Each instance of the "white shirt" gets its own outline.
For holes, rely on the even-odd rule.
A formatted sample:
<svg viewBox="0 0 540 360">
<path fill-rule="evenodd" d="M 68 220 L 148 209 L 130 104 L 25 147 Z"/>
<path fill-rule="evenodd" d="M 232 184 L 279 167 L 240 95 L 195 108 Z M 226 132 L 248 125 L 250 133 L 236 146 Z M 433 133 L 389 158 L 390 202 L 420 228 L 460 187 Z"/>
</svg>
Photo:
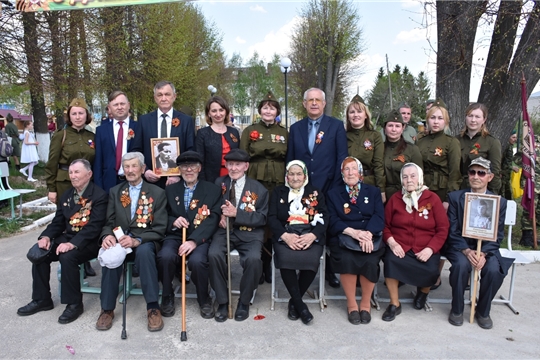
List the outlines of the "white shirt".
<svg viewBox="0 0 540 360">
<path fill-rule="evenodd" d="M 167 117 L 166 119 L 167 123 L 167 136 L 165 137 L 170 137 L 171 131 L 173 111 L 173 108 L 172 108 L 166 113 Z M 163 112 L 158 108 L 157 113 L 157 131 L 158 137 L 161 137 L 161 123 L 163 118 L 162 117 Z"/>
<path fill-rule="evenodd" d="M 122 158 L 127 152 L 127 139 L 129 128 L 129 118 L 126 118 L 123 122 L 123 137 L 122 154 Z M 119 121 L 115 119 L 113 121 L 113 127 L 114 139 L 116 145 L 118 141 L 118 135 L 120 127 Z M 118 175 L 124 175 L 124 171 L 122 166 L 121 165 L 118 171 Z"/>
</svg>

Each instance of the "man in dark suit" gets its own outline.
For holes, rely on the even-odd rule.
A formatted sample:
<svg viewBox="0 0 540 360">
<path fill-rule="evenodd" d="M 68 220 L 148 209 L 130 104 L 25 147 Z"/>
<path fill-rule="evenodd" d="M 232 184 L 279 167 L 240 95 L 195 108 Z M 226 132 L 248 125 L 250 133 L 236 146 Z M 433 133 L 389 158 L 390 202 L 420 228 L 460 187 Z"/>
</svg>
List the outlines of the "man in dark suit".
<svg viewBox="0 0 540 360">
<path fill-rule="evenodd" d="M 157 110 L 140 117 L 140 130 L 135 136 L 135 140 L 134 151 L 142 152 L 146 160 L 146 170 L 144 176 L 146 181 L 153 183 L 163 188 L 180 180 L 179 176 L 160 177 L 154 172 L 152 166 L 151 146 L 150 139 L 155 138 L 163 138 L 174 137 L 178 138 L 180 147 L 180 154 L 189 150 L 194 150 L 195 138 L 195 134 L 192 118 L 174 109 L 173 104 L 176 98 L 176 94 L 174 86 L 171 82 L 165 81 L 159 81 L 154 88 L 154 98 L 158 106 Z"/>
<path fill-rule="evenodd" d="M 105 223 L 107 203 L 107 194 L 100 188 L 96 186 L 90 181 L 92 174 L 90 163 L 84 159 L 79 159 L 72 162 L 69 167 L 69 174 L 73 187 L 65 193 L 59 201 L 55 217 L 38 239 L 38 246 L 42 249 L 52 249 L 49 256 L 41 263 L 32 265 L 33 288 L 32 301 L 27 305 L 18 309 L 17 313 L 22 316 L 31 315 L 40 311 L 53 309 L 50 288 L 51 261 L 59 261 L 62 267 L 61 290 L 61 303 L 67 305 L 65 310 L 58 320 L 62 324 L 67 324 L 77 319 L 83 312 L 82 294 L 80 289 L 79 265 L 96 257 L 99 249 L 98 235 Z"/>
<path fill-rule="evenodd" d="M 165 188 L 168 204 L 167 209 L 169 216 L 167 235 L 163 242 L 163 246 L 158 255 L 158 267 L 160 278 L 163 284 L 162 301 L 162 315 L 167 317 L 173 316 L 175 312 L 173 287 L 172 283 L 177 268 L 181 263 L 181 256 L 185 254 L 189 257 L 188 265 L 191 272 L 191 278 L 196 288 L 199 307 L 202 318 L 209 319 L 214 317 L 214 311 L 212 302 L 208 292 L 209 270 L 208 251 L 211 237 L 217 229 L 221 213 L 221 189 L 215 184 L 198 179 L 203 160 L 199 154 L 193 151 L 186 151 L 177 158 L 177 163 L 181 170 L 182 181 Z M 182 227 L 187 229 L 186 242 L 182 245 Z"/>
<path fill-rule="evenodd" d="M 268 192 L 264 186 L 257 181 L 249 178 L 245 175 L 249 166 L 249 156 L 246 151 L 239 149 L 232 149 L 225 157 L 226 165 L 229 175 L 217 179 L 216 184 L 220 186 L 223 194 L 224 203 L 221 207 L 222 214 L 218 229 L 212 239 L 208 255 L 210 263 L 210 282 L 216 293 L 218 308 L 214 319 L 219 322 L 225 322 L 228 317 L 228 302 L 227 265 L 226 261 L 227 253 L 227 243 L 226 222 L 229 221 L 230 231 L 230 250 L 236 249 L 240 256 L 240 263 L 244 269 L 240 285 L 240 296 L 234 319 L 241 322 L 248 317 L 250 300 L 258 285 L 262 270 L 261 254 L 268 208 Z"/>
<path fill-rule="evenodd" d="M 342 162 L 348 155 L 347 139 L 343 121 L 324 115 L 324 109 L 326 104 L 324 92 L 317 88 L 310 88 L 304 94 L 303 104 L 309 116 L 291 126 L 287 151 L 286 163 L 295 160 L 301 160 L 306 164 L 312 186 L 321 189 L 325 196 L 331 188 L 341 183 L 341 177 L 340 166 Z M 326 277 L 331 287 L 339 287 L 339 281 L 334 274 L 327 260 L 326 265 Z"/>
<path fill-rule="evenodd" d="M 491 330 L 493 323 L 489 315 L 492 301 L 501 285 L 514 259 L 503 258 L 500 253 L 499 248 L 504 235 L 504 227 L 507 203 L 505 199 L 501 197 L 498 215 L 498 224 L 497 241 L 482 241 L 480 258 L 476 257 L 477 239 L 463 237 L 462 232 L 465 209 L 465 194 L 469 192 L 481 194 L 494 194 L 486 189 L 488 184 L 495 176 L 491 171 L 491 162 L 481 157 L 473 160 L 468 168 L 470 188 L 449 193 L 448 198 L 449 202 L 448 213 L 450 224 L 450 231 L 445 255 L 451 264 L 450 273 L 450 282 L 452 289 L 452 307 L 449 317 L 449 321 L 452 325 L 459 326 L 463 325 L 464 297 L 464 292 L 468 282 L 470 273 L 473 269 L 477 269 L 481 272 L 480 291 L 475 316 L 480 327 Z"/>
<path fill-rule="evenodd" d="M 138 132 L 139 123 L 129 118 L 130 103 L 125 93 L 121 91 L 114 91 L 109 95 L 109 99 L 108 107 L 112 120 L 108 121 L 103 121 L 101 125 L 96 128 L 95 145 L 96 151 L 94 163 L 94 182 L 108 193 L 111 188 L 125 180 L 124 170 L 121 165 L 122 156 L 131 151 L 134 144 L 134 137 Z"/>
<path fill-rule="evenodd" d="M 158 272 L 156 262 L 156 255 L 166 231 L 167 223 L 166 198 L 164 190 L 156 186 L 143 181 L 142 176 L 145 170 L 144 157 L 141 153 L 132 152 L 124 155 L 122 159 L 122 164 L 127 181 L 113 187 L 110 191 L 107 212 L 107 221 L 101 233 L 102 246 L 105 250 L 115 246 L 117 242 L 124 248 L 130 248 L 134 251 L 127 256 L 127 260 L 134 260 L 140 275 L 142 291 L 147 305 L 148 331 L 160 331 L 163 327 L 163 322 L 158 301 L 159 291 Z M 102 266 L 101 297 L 101 313 L 96 324 L 97 330 L 107 330 L 111 328 L 119 289 L 119 283 L 122 273 L 122 265 L 112 269 Z M 120 227 L 124 235 L 117 239 L 113 232 L 116 227 Z"/>
</svg>

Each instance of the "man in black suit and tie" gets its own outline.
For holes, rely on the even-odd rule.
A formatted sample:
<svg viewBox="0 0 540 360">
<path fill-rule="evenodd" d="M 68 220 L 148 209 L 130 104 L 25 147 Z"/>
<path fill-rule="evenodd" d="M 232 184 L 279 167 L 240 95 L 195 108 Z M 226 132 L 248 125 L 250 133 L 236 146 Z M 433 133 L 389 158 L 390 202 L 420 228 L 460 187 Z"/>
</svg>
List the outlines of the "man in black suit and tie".
<svg viewBox="0 0 540 360">
<path fill-rule="evenodd" d="M 238 251 L 243 269 L 243 273 L 240 285 L 240 296 L 234 319 L 241 322 L 249 317 L 249 304 L 254 291 L 257 287 L 262 271 L 261 253 L 264 236 L 268 207 L 268 192 L 264 186 L 257 181 L 249 178 L 245 175 L 249 166 L 249 156 L 246 151 L 239 149 L 232 149 L 225 157 L 226 165 L 229 175 L 217 179 L 216 184 L 220 186 L 223 194 L 224 203 L 221 207 L 222 214 L 218 229 L 212 239 L 208 255 L 210 263 L 210 282 L 216 293 L 218 308 L 214 319 L 219 322 L 225 322 L 228 317 L 228 281 L 226 260 L 227 254 L 227 243 L 226 222 L 229 221 L 230 233 L 230 248 Z"/>
<path fill-rule="evenodd" d="M 163 286 L 161 311 L 163 316 L 168 317 L 173 316 L 175 312 L 174 295 L 172 282 L 177 268 L 181 263 L 181 255 L 189 256 L 188 266 L 197 292 L 197 298 L 200 308 L 200 313 L 203 318 L 208 319 L 214 317 L 214 312 L 212 300 L 208 293 L 209 271 L 208 251 L 211 237 L 217 229 L 221 213 L 221 189 L 215 184 L 197 179 L 203 163 L 203 159 L 196 151 L 186 151 L 178 157 L 176 163 L 181 171 L 182 180 L 177 183 L 167 186 L 165 190 L 168 204 L 167 209 L 169 216 L 167 231 L 167 236 L 163 242 L 163 246 L 158 255 L 158 269 Z M 187 229 L 186 242 L 182 245 L 182 227 Z"/>
<path fill-rule="evenodd" d="M 164 190 L 143 180 L 142 176 L 145 170 L 144 157 L 140 152 L 132 152 L 124 155 L 122 159 L 122 164 L 127 181 L 115 186 L 110 190 L 108 206 L 106 214 L 107 221 L 101 233 L 102 248 L 106 250 L 114 246 L 118 243 L 124 248 L 131 248 L 132 252 L 127 256 L 127 260 L 134 260 L 140 275 L 142 291 L 147 305 L 148 331 L 160 331 L 163 327 L 163 322 L 158 301 L 159 295 L 159 285 L 156 258 L 166 231 L 167 223 L 166 198 Z M 122 275 L 122 265 L 115 268 L 102 267 L 101 296 L 101 313 L 96 324 L 97 330 L 107 330 L 111 328 L 119 289 L 119 282 Z M 124 235 L 117 239 L 113 232 L 116 227 L 120 227 Z"/>
<path fill-rule="evenodd" d="M 65 193 L 59 201 L 55 217 L 38 239 L 38 246 L 42 249 L 52 249 L 49 256 L 42 263 L 32 265 L 33 288 L 32 301 L 27 305 L 18 309 L 17 313 L 22 316 L 32 315 L 40 311 L 51 310 L 54 306 L 52 301 L 49 281 L 52 261 L 59 261 L 62 267 L 61 284 L 61 303 L 67 305 L 65 310 L 58 320 L 62 324 L 67 324 L 77 319 L 83 312 L 82 294 L 80 289 L 79 265 L 96 257 L 99 249 L 98 235 L 106 221 L 107 194 L 100 188 L 91 182 L 92 174 L 90 163 L 84 159 L 79 159 L 72 162 L 69 167 L 69 175 L 73 187 Z"/>
<path fill-rule="evenodd" d="M 195 138 L 195 133 L 193 125 L 193 119 L 185 114 L 173 109 L 173 104 L 176 99 L 176 94 L 174 85 L 168 81 L 159 81 L 154 88 L 154 99 L 158 106 L 157 110 L 140 117 L 140 130 L 135 136 L 135 144 L 133 150 L 143 153 L 146 160 L 146 170 L 144 174 L 145 180 L 155 184 L 162 188 L 168 185 L 178 182 L 181 178 L 177 176 L 162 177 L 158 176 L 153 170 L 152 165 L 151 146 L 150 139 L 155 138 L 167 138 L 174 137 L 178 138 L 180 147 L 180 154 L 189 150 L 194 150 Z"/>
<path fill-rule="evenodd" d="M 324 114 L 324 109 L 326 104 L 324 92 L 317 88 L 310 88 L 304 94 L 303 104 L 309 116 L 297 122 L 291 126 L 287 151 L 286 163 L 295 160 L 301 160 L 306 164 L 311 182 L 313 186 L 320 189 L 326 195 L 331 188 L 342 183 L 340 166 L 342 162 L 348 155 L 347 139 L 343 121 L 339 120 Z M 326 278 L 330 286 L 339 287 L 339 281 L 330 267 L 330 262 L 326 261 Z"/>
</svg>

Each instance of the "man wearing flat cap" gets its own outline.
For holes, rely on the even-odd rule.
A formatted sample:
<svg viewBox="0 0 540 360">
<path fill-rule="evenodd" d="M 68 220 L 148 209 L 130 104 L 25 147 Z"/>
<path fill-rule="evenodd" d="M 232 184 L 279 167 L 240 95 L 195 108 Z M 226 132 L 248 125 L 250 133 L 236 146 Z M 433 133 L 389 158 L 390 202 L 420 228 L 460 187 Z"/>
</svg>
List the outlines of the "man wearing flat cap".
<svg viewBox="0 0 540 360">
<path fill-rule="evenodd" d="M 498 212 L 498 218 L 493 219 L 493 222 L 498 221 L 497 236 L 497 241 L 482 241 L 480 259 L 476 257 L 477 239 L 463 237 L 462 232 L 465 210 L 465 194 L 469 192 L 480 194 L 494 194 L 486 188 L 494 176 L 491 170 L 491 162 L 483 157 L 478 157 L 471 162 L 468 169 L 470 188 L 452 192 L 448 194 L 448 214 L 450 225 L 449 237 L 446 244 L 447 248 L 445 254 L 451 265 L 449 278 L 452 289 L 452 307 L 448 319 L 451 325 L 459 326 L 463 325 L 464 297 L 464 292 L 473 269 L 477 269 L 481 272 L 480 291 L 475 316 L 480 327 L 484 329 L 490 329 L 494 326 L 490 314 L 491 303 L 501 285 L 514 259 L 503 258 L 500 253 L 499 248 L 504 235 L 504 225 L 506 214 L 507 200 L 501 197 Z"/>
<path fill-rule="evenodd" d="M 90 163 L 82 158 L 71 162 L 68 173 L 73 186 L 60 199 L 55 216 L 52 221 L 38 238 L 38 247 L 47 250 L 51 249 L 50 255 L 41 262 L 32 264 L 33 289 L 32 301 L 27 305 L 18 309 L 17 314 L 23 316 L 32 315 L 40 311 L 51 310 L 54 306 L 52 301 L 49 281 L 52 261 L 59 261 L 61 265 L 61 303 L 67 305 L 65 310 L 58 320 L 62 324 L 67 324 L 77 319 L 83 312 L 82 294 L 80 288 L 79 264 L 84 263 L 96 257 L 99 249 L 98 235 L 106 221 L 107 194 L 100 188 L 91 182 L 92 174 Z"/>
<path fill-rule="evenodd" d="M 208 251 L 211 237 L 217 229 L 221 214 L 221 188 L 213 183 L 197 179 L 202 167 L 202 157 L 195 151 L 185 151 L 177 158 L 176 163 L 181 172 L 182 181 L 166 187 L 167 207 L 168 217 L 167 234 L 157 258 L 159 275 L 163 285 L 161 310 L 163 316 L 168 317 L 173 316 L 175 312 L 175 299 L 172 282 L 180 264 L 182 255 L 190 256 L 188 264 L 192 279 L 197 291 L 197 298 L 200 308 L 200 313 L 203 318 L 209 319 L 214 317 L 214 312 L 212 300 L 208 293 L 209 271 Z M 182 244 L 182 228 L 187 228 L 186 242 Z"/>
<path fill-rule="evenodd" d="M 262 271 L 261 251 L 264 238 L 264 228 L 266 223 L 268 207 L 268 192 L 264 186 L 257 181 L 247 177 L 246 172 L 249 166 L 249 156 L 246 151 L 239 149 L 232 149 L 225 157 L 226 165 L 229 175 L 217 179 L 216 184 L 220 186 L 224 202 L 221 208 L 222 214 L 218 229 L 212 239 L 209 251 L 210 271 L 210 280 L 212 287 L 215 291 L 218 308 L 215 314 L 215 321 L 224 322 L 228 317 L 227 264 L 227 244 L 226 221 L 229 221 L 231 250 L 236 249 L 240 256 L 240 263 L 244 269 L 240 285 L 240 296 L 234 319 L 241 322 L 249 317 L 249 304 L 254 291 L 257 287 Z"/>
</svg>

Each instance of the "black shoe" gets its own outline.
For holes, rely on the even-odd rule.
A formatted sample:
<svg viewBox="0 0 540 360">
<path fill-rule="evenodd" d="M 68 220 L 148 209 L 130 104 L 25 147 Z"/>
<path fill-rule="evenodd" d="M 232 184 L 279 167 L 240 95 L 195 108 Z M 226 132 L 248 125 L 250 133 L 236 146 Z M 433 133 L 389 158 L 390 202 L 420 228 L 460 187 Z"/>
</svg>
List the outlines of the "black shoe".
<svg viewBox="0 0 540 360">
<path fill-rule="evenodd" d="M 459 314 L 456 314 L 452 311 L 451 311 L 448 318 L 449 323 L 455 326 L 462 326 L 463 324 L 463 313 Z"/>
<path fill-rule="evenodd" d="M 17 314 L 21 316 L 25 316 L 32 315 L 36 313 L 41 311 L 45 311 L 53 309 L 54 307 L 52 300 L 53 299 L 48 299 L 44 300 L 33 300 L 28 304 L 22 307 L 17 310 Z"/>
<path fill-rule="evenodd" d="M 490 317 L 489 315 L 486 317 L 482 317 L 477 313 L 476 312 L 475 317 L 479 326 L 484 329 L 491 329 L 493 326 L 493 322 Z"/>
<path fill-rule="evenodd" d="M 365 310 L 361 310 L 359 315 L 360 317 L 360 323 L 363 324 L 369 324 L 371 320 L 371 316 L 369 312 Z"/>
<path fill-rule="evenodd" d="M 356 325 L 360 324 L 361 320 L 360 313 L 356 310 L 349 312 L 348 315 L 348 320 L 351 324 Z"/>
<path fill-rule="evenodd" d="M 335 288 L 339 288 L 340 286 L 340 282 L 336 275 L 332 273 L 327 273 L 329 274 L 326 274 L 325 278 L 328 283 L 329 286 Z"/>
<path fill-rule="evenodd" d="M 397 315 L 401 314 L 401 303 L 398 307 L 394 306 L 396 305 L 390 304 L 387 308 L 383 314 L 382 319 L 384 321 L 393 321 Z"/>
<path fill-rule="evenodd" d="M 200 308 L 200 315 L 205 319 L 210 319 L 214 317 L 214 310 L 213 301 L 212 299 L 209 295 L 206 301 Z"/>
<path fill-rule="evenodd" d="M 426 303 L 427 298 L 428 294 L 423 292 L 418 289 L 415 297 L 413 301 L 413 305 L 415 309 L 419 310 L 423 309 Z"/>
<path fill-rule="evenodd" d="M 533 231 L 531 230 L 523 230 L 522 233 L 522 237 L 520 241 L 519 240 L 519 245 L 529 247 L 533 247 Z"/>
<path fill-rule="evenodd" d="M 95 271 L 92 267 L 90 263 L 91 262 L 85 262 L 84 266 L 85 272 L 85 279 L 87 275 L 88 276 L 92 277 L 97 275 Z"/>
<path fill-rule="evenodd" d="M 294 306 L 292 302 L 292 300 L 290 300 L 288 304 L 288 317 L 289 319 L 294 321 L 299 319 L 299 315 Z"/>
<path fill-rule="evenodd" d="M 228 303 L 224 303 L 226 304 L 219 304 L 216 312 L 214 317 L 217 322 L 223 322 L 227 320 L 228 318 Z"/>
<path fill-rule="evenodd" d="M 175 297 L 173 293 L 172 295 L 164 296 L 162 298 L 161 311 L 161 315 L 164 317 L 170 317 L 174 316 L 175 312 Z"/>
<path fill-rule="evenodd" d="M 312 320 L 313 320 L 313 316 L 307 307 L 300 312 L 300 317 L 302 321 L 305 325 L 309 325 Z"/>
<path fill-rule="evenodd" d="M 245 305 L 240 301 L 239 300 L 238 305 L 235 314 L 235 320 L 238 321 L 242 321 L 246 320 L 249 316 L 249 305 Z"/>
<path fill-rule="evenodd" d="M 78 318 L 83 312 L 84 310 L 83 304 L 82 302 L 78 304 L 70 304 L 66 306 L 66 308 L 60 317 L 59 316 L 58 322 L 61 324 L 67 324 L 72 322 Z"/>
</svg>

